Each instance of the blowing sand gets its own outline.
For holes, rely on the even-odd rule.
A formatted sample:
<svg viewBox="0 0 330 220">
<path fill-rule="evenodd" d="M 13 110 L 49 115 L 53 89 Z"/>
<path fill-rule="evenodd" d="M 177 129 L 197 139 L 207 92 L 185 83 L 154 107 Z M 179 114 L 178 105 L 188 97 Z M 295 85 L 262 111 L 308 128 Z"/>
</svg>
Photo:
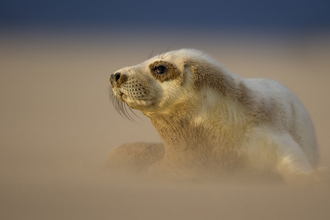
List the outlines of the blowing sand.
<svg viewBox="0 0 330 220">
<path fill-rule="evenodd" d="M 320 165 L 330 167 L 330 134 L 330 103 L 329 99 L 330 65 L 330 38 L 328 34 L 272 37 L 248 34 L 244 35 L 225 34 L 195 35 L 176 33 L 168 35 L 145 33 L 133 33 L 124 32 L 115 34 L 103 32 L 91 34 L 81 33 L 56 33 L 12 32 L 0 35 L 0 122 L 0 219 L 141 219 L 145 220 L 152 219 L 271 219 L 330 219 L 330 191 L 323 189 L 299 189 L 276 183 L 258 184 L 194 184 L 176 185 L 143 183 L 130 178 L 115 178 L 102 168 L 110 149 L 124 143 L 139 141 L 159 142 L 161 139 L 147 118 L 138 113 L 137 123 L 126 121 L 113 109 L 108 99 L 109 75 L 121 67 L 138 63 L 146 59 L 153 48 L 157 54 L 172 44 L 171 50 L 186 47 L 197 48 L 210 54 L 224 64 L 227 69 L 245 77 L 264 77 L 278 80 L 294 91 L 305 105 L 313 120 L 318 138 L 321 155 Z"/>
</svg>

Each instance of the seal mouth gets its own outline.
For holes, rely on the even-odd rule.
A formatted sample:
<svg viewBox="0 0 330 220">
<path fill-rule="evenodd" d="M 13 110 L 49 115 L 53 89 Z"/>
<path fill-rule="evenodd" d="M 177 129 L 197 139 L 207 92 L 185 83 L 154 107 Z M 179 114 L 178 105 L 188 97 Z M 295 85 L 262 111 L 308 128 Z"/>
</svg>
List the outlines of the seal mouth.
<svg viewBox="0 0 330 220">
<path fill-rule="evenodd" d="M 127 96 L 122 92 L 120 90 L 118 96 L 115 97 L 117 98 L 121 101 L 126 103 L 123 96 L 125 96 L 126 99 Z"/>
<path fill-rule="evenodd" d="M 138 101 L 139 100 L 135 98 L 137 97 L 132 97 L 127 94 L 126 94 L 123 92 L 119 90 L 117 90 L 115 95 L 114 93 L 115 98 L 116 98 L 122 102 L 126 103 L 128 105 L 127 101 L 128 101 L 129 98 L 133 98 L 133 99 Z"/>
</svg>

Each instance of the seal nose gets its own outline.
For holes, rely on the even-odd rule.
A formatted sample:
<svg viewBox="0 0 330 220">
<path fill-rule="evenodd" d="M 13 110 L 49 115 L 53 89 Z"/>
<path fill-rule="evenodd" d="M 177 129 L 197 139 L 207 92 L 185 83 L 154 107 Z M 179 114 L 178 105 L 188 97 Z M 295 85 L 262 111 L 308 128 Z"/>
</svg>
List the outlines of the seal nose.
<svg viewBox="0 0 330 220">
<path fill-rule="evenodd" d="M 120 79 L 121 75 L 121 74 L 122 73 L 118 72 L 112 75 L 114 75 L 113 79 L 114 78 L 116 82 Z"/>
<path fill-rule="evenodd" d="M 112 85 L 114 84 L 118 87 L 120 87 L 122 84 L 126 82 L 128 78 L 125 74 L 121 74 L 120 72 L 115 72 L 117 73 L 112 74 L 110 80 L 110 81 Z"/>
</svg>

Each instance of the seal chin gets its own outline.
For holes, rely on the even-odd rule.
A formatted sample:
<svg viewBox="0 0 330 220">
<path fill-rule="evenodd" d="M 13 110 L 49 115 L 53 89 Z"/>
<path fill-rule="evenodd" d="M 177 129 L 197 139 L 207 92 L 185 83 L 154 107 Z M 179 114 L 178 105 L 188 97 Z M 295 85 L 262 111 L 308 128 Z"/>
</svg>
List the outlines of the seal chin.
<svg viewBox="0 0 330 220">
<path fill-rule="evenodd" d="M 146 107 L 143 101 L 134 99 L 134 98 L 126 96 L 128 95 L 123 94 L 122 99 L 130 108 L 139 110 Z"/>
<path fill-rule="evenodd" d="M 148 112 L 153 109 L 154 105 L 154 102 L 152 100 L 144 99 L 139 99 L 134 97 L 128 96 L 130 95 L 123 94 L 121 98 L 122 98 L 121 100 L 126 103 L 129 107 L 133 109 L 140 110 L 142 112 Z"/>
</svg>

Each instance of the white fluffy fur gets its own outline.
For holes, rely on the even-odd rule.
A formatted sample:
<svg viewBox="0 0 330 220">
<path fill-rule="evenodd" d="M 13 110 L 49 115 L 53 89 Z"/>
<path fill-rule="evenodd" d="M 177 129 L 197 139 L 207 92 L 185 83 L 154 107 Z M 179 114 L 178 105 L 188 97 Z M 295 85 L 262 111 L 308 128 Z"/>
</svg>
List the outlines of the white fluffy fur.
<svg viewBox="0 0 330 220">
<path fill-rule="evenodd" d="M 314 178 L 316 171 L 319 157 L 317 143 L 313 125 L 308 113 L 297 97 L 288 89 L 276 81 L 265 79 L 246 79 L 223 69 L 220 64 L 210 57 L 199 51 L 188 49 L 168 52 L 162 56 L 157 56 L 138 65 L 124 68 L 117 71 L 130 77 L 138 77 L 146 79 L 149 83 L 151 93 L 141 101 L 128 96 L 122 96 L 123 100 L 131 107 L 140 110 L 154 122 L 159 116 L 164 117 L 168 114 L 172 114 L 174 109 L 185 111 L 191 120 L 191 126 L 201 126 L 213 129 L 220 143 L 225 136 L 248 160 L 247 169 L 256 171 L 267 170 L 281 174 L 287 182 L 297 181 Z M 198 90 L 193 87 L 194 74 L 188 61 L 192 60 L 202 66 L 206 63 L 220 70 L 233 81 L 234 86 L 243 85 L 250 90 L 250 98 L 255 103 L 264 102 L 267 109 L 267 103 L 276 103 L 276 108 L 271 109 L 275 115 L 271 123 L 251 123 L 244 111 L 244 105 L 231 97 L 222 95 L 216 90 L 207 86 Z M 184 81 L 181 85 L 175 80 L 160 82 L 152 78 L 148 66 L 158 60 L 169 62 L 176 66 L 184 74 Z M 174 156 L 180 147 L 169 143 L 165 140 L 165 157 L 156 163 L 173 167 L 182 155 L 178 157 Z M 161 98 L 156 104 L 149 106 L 151 98 L 161 94 Z M 217 142 L 208 148 L 213 148 L 213 153 L 217 154 Z M 114 86 L 114 94 L 118 96 L 121 89 Z M 197 156 L 191 156 L 192 160 L 198 160 Z M 121 156 L 115 155 L 111 158 Z M 202 149 L 200 154 L 204 154 Z"/>
</svg>

